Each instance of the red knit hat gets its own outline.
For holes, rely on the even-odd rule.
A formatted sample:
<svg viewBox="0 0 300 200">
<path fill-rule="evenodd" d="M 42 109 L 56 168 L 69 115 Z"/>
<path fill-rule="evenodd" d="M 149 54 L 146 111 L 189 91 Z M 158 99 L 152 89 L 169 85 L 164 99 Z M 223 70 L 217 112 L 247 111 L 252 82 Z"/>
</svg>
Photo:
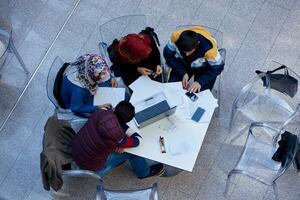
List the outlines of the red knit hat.
<svg viewBox="0 0 300 200">
<path fill-rule="evenodd" d="M 131 64 L 135 64 L 143 60 L 149 56 L 152 50 L 151 45 L 151 37 L 145 34 L 129 34 L 126 36 L 121 38 L 119 42 L 115 47 L 115 50 L 118 57 L 119 58 L 124 62 Z"/>
</svg>

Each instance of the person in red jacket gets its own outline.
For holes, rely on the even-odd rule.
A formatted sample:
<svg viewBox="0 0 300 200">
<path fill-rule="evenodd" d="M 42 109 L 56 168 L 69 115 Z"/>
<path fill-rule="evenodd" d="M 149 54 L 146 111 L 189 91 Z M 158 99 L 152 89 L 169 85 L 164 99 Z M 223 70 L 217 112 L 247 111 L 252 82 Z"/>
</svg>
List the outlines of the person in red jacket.
<svg viewBox="0 0 300 200">
<path fill-rule="evenodd" d="M 72 155 L 76 163 L 80 168 L 97 172 L 101 176 L 105 174 L 121 164 L 125 161 L 128 160 L 132 167 L 133 171 L 138 178 L 144 178 L 157 175 L 162 175 L 164 171 L 164 164 L 157 164 L 150 166 L 144 158 L 131 154 L 123 152 L 125 148 L 137 147 L 141 143 L 142 137 L 137 133 L 128 127 L 126 123 L 132 120 L 135 114 L 134 106 L 130 103 L 122 100 L 114 109 L 110 107 L 100 109 L 91 115 L 88 121 L 75 137 L 74 137 L 72 145 Z"/>
</svg>

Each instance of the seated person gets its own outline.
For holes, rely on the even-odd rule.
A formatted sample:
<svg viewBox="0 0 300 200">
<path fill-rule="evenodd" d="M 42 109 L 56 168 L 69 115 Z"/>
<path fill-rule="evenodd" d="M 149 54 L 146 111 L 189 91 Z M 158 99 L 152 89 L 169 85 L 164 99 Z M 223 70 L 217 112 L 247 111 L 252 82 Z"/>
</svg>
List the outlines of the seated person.
<svg viewBox="0 0 300 200">
<path fill-rule="evenodd" d="M 80 56 L 75 62 L 71 63 L 65 70 L 62 84 L 60 92 L 62 100 L 66 109 L 71 109 L 71 111 L 78 114 L 85 113 L 91 113 L 95 111 L 98 107 L 102 107 L 107 105 L 95 106 L 93 104 L 93 97 L 97 91 L 97 87 L 102 84 L 105 84 L 113 87 L 117 87 L 117 82 L 113 79 L 111 77 L 110 70 L 105 60 L 98 55 L 86 54 L 87 55 Z M 107 83 L 110 79 L 111 79 L 111 83 Z"/>
<path fill-rule="evenodd" d="M 171 69 L 170 77 L 168 82 L 182 81 L 183 88 L 191 92 L 197 92 L 202 91 L 208 89 L 212 89 L 214 84 L 217 77 L 222 71 L 224 68 L 224 61 L 220 54 L 219 55 L 217 44 L 215 40 L 207 30 L 199 26 L 194 26 L 192 27 L 178 30 L 172 33 L 171 39 L 165 47 L 163 52 L 166 62 Z M 189 86 L 189 79 L 194 75 L 194 82 Z"/>
<path fill-rule="evenodd" d="M 102 108 L 91 114 L 91 116 L 88 121 L 75 137 L 74 137 L 72 145 L 72 156 L 76 163 L 80 168 L 97 172 L 101 176 L 123 163 L 124 161 L 128 160 L 132 167 L 133 171 L 137 177 L 144 178 L 156 175 L 160 175 L 164 172 L 164 168 L 163 164 L 157 164 L 150 166 L 144 158 L 136 156 L 135 155 L 123 152 L 123 148 L 130 148 L 138 146 L 142 139 L 140 135 L 129 128 L 126 123 L 132 120 L 135 114 L 134 106 L 130 103 L 122 100 L 114 109 L 110 108 Z"/>
<path fill-rule="evenodd" d="M 162 71 L 160 59 L 160 53 L 158 49 L 155 41 L 152 35 L 157 36 L 154 32 L 152 28 L 148 27 L 139 34 L 129 34 L 123 37 L 118 41 L 116 38 L 108 48 L 108 52 L 111 60 L 113 64 L 112 69 L 116 76 L 120 75 L 125 85 L 128 86 L 142 75 L 146 75 L 154 80 L 161 81 L 161 75 Z M 157 41 L 158 40 L 156 36 Z"/>
</svg>

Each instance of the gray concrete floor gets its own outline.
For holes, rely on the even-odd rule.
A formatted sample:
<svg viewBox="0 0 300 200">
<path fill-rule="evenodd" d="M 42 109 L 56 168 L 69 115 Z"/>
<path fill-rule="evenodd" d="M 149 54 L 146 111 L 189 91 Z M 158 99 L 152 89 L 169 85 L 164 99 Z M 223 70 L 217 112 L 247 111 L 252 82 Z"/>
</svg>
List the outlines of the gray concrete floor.
<svg viewBox="0 0 300 200">
<path fill-rule="evenodd" d="M 228 198 L 223 197 L 227 173 L 233 168 L 241 152 L 243 140 L 233 143 L 228 142 L 232 134 L 227 128 L 228 116 L 231 105 L 240 88 L 255 76 L 254 70 L 259 69 L 263 70 L 277 66 L 270 61 L 276 60 L 289 66 L 300 74 L 300 40 L 300 0 L 188 0 L 184 1 L 176 0 L 82 0 L 75 12 L 57 40 L 31 82 L 17 106 L 0 133 L 0 199 L 24 199 L 28 200 L 51 199 L 50 195 L 42 189 L 39 167 L 39 156 L 44 123 L 54 110 L 47 97 L 45 88 L 47 73 L 53 59 L 58 55 L 67 61 L 71 61 L 79 55 L 85 53 L 98 53 L 97 44 L 100 40 L 99 35 L 99 25 L 108 20 L 119 16 L 136 13 L 147 15 L 148 25 L 155 28 L 163 45 L 168 41 L 170 33 L 178 24 L 201 24 L 221 29 L 224 35 L 223 45 L 227 50 L 227 61 L 221 84 L 221 96 L 220 115 L 215 115 L 211 123 L 198 157 L 193 173 L 184 172 L 173 178 L 152 178 L 145 180 L 137 180 L 126 166 L 120 167 L 105 177 L 105 186 L 112 189 L 129 189 L 149 186 L 154 182 L 158 182 L 160 186 L 160 193 L 163 199 L 170 200 L 178 199 L 182 200 L 201 199 L 230 199 L 234 200 L 247 199 L 267 200 L 275 198 L 271 189 L 243 178 L 237 179 L 234 183 Z M 76 0 L 11 0 L 8 5 L 15 31 L 16 46 L 32 74 L 39 62 L 75 4 Z M 1 71 L 0 88 L 1 94 L 0 101 L 0 124 L 4 121 L 26 84 L 29 78 L 24 75 L 15 58 L 9 55 L 6 65 Z M 300 174 L 291 167 L 278 181 L 280 199 L 293 200 L 299 200 L 300 182 Z"/>
</svg>

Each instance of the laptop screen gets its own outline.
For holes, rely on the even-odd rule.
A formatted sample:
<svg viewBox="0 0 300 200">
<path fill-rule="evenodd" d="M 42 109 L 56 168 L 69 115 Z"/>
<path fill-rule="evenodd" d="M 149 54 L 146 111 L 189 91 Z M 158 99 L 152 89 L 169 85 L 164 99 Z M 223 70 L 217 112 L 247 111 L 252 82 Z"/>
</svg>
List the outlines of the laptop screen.
<svg viewBox="0 0 300 200">
<path fill-rule="evenodd" d="M 163 118 L 175 113 L 176 109 L 176 106 L 172 108 L 170 108 L 170 107 L 166 100 L 165 100 L 163 101 L 162 101 L 136 113 L 135 116 L 134 120 L 137 126 L 140 128 L 144 127 L 157 121 Z"/>
</svg>

